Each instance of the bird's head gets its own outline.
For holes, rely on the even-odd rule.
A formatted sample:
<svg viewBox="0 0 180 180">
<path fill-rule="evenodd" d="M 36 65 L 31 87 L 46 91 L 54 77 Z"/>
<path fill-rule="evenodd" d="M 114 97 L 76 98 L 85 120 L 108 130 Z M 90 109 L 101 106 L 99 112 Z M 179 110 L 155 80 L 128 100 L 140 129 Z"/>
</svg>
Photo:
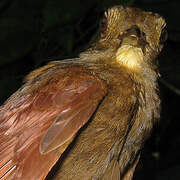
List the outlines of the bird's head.
<svg viewBox="0 0 180 180">
<path fill-rule="evenodd" d="M 131 8 L 129 7 L 125 8 L 121 6 L 116 6 L 109 9 L 104 13 L 104 17 L 101 19 L 99 27 L 100 33 L 98 40 L 93 44 L 91 48 L 84 53 L 81 54 L 82 57 L 96 59 L 115 59 L 115 61 L 121 64 L 127 65 L 129 67 L 138 68 L 142 61 L 145 62 L 152 63 L 161 50 L 163 46 L 163 44 L 167 38 L 167 33 L 165 29 L 166 24 L 164 19 L 159 15 L 155 13 L 142 11 L 141 9 L 135 8 Z"/>
</svg>

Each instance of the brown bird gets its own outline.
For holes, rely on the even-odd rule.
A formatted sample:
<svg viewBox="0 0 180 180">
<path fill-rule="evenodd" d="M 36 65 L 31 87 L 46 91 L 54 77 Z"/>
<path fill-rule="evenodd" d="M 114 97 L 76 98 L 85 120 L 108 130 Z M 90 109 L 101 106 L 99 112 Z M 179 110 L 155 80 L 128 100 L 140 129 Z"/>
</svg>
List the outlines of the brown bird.
<svg viewBox="0 0 180 180">
<path fill-rule="evenodd" d="M 160 101 L 158 96 L 157 79 L 159 75 L 157 71 L 156 58 L 163 46 L 163 43 L 167 37 L 165 29 L 165 21 L 161 16 L 135 8 L 124 8 L 121 6 L 116 6 L 106 11 L 100 25 L 100 34 L 98 40 L 87 50 L 80 54 L 80 58 L 68 59 L 61 61 L 55 61 L 30 73 L 25 79 L 24 85 L 8 99 L 0 109 L 0 180 L 44 180 L 48 173 L 60 157 L 64 151 L 65 156 L 62 161 L 57 174 L 53 179 L 57 180 L 115 180 L 124 179 L 128 180 L 132 179 L 133 172 L 139 159 L 141 149 L 145 141 L 149 137 L 153 125 L 159 117 Z"/>
</svg>

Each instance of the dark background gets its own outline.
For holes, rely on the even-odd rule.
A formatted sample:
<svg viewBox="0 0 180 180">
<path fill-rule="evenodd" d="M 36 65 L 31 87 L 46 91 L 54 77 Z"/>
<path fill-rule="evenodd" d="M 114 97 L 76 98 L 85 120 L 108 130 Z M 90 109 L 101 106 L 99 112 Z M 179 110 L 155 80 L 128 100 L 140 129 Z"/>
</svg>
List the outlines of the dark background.
<svg viewBox="0 0 180 180">
<path fill-rule="evenodd" d="M 41 66 L 52 60 L 61 59 L 78 56 L 79 53 L 88 47 L 91 42 L 95 39 L 98 27 L 98 22 L 104 10 L 108 7 L 119 4 L 128 5 L 159 13 L 166 19 L 169 38 L 159 59 L 161 78 L 159 82 L 161 93 L 162 104 L 161 121 L 154 129 L 152 136 L 148 141 L 143 150 L 142 155 L 134 176 L 134 180 L 139 180 L 143 179 L 150 180 L 180 180 L 180 136 L 179 127 L 180 113 L 179 109 L 180 105 L 180 58 L 180 4 L 180 0 L 100 0 L 48 0 L 1 0 L 0 3 L 0 103 L 2 104 L 13 92 L 19 88 L 25 75 L 32 70 Z"/>
</svg>

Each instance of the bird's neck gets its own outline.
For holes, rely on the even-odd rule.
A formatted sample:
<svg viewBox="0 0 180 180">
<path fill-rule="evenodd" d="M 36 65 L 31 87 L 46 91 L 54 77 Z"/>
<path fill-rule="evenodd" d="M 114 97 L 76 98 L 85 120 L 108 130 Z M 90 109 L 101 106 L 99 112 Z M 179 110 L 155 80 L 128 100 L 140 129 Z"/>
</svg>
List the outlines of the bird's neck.
<svg viewBox="0 0 180 180">
<path fill-rule="evenodd" d="M 133 81 L 138 81 L 138 83 L 143 83 L 156 82 L 158 75 L 155 68 L 151 63 L 147 63 L 150 62 L 145 58 L 141 49 L 141 48 L 131 46 L 127 45 L 125 45 L 116 50 L 110 48 L 106 50 L 102 51 L 103 50 L 98 50 L 90 49 L 80 54 L 80 58 L 81 58 L 85 61 L 91 62 L 99 64 L 103 64 L 107 66 L 113 66 L 117 68 L 119 67 L 120 69 L 122 68 L 126 69 L 126 72 L 135 80 Z"/>
</svg>

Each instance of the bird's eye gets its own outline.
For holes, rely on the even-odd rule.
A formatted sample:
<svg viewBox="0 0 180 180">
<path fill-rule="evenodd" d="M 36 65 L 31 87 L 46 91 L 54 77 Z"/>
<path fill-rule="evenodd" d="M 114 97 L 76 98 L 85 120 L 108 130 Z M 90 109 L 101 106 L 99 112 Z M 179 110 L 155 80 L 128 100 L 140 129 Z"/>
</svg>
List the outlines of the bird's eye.
<svg viewBox="0 0 180 180">
<path fill-rule="evenodd" d="M 160 41 L 161 44 L 165 42 L 167 40 L 168 36 L 167 30 L 165 29 L 163 29 L 161 34 Z"/>
<path fill-rule="evenodd" d="M 106 31 L 107 27 L 107 18 L 103 17 L 100 21 L 99 24 L 99 28 L 101 32 L 102 32 Z"/>
</svg>

